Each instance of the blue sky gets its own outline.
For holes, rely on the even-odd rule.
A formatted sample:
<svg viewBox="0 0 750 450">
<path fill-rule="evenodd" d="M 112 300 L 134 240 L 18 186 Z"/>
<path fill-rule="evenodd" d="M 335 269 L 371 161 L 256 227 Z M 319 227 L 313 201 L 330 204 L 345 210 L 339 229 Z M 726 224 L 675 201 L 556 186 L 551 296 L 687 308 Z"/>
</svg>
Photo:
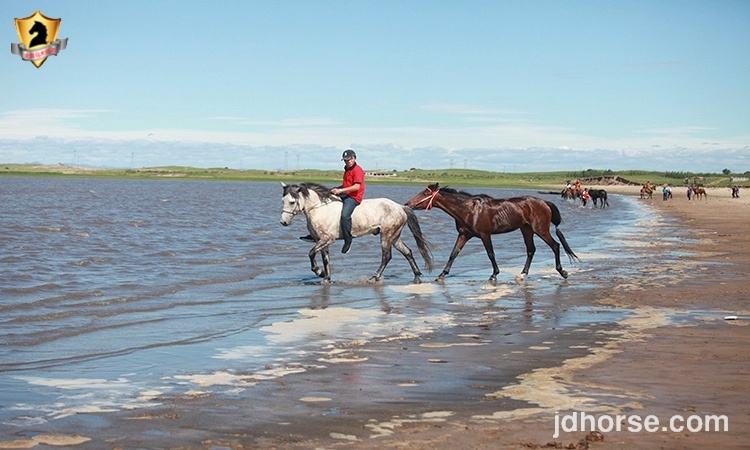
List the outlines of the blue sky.
<svg viewBox="0 0 750 450">
<path fill-rule="evenodd" d="M 544 170 L 629 169 L 677 171 L 750 171 L 750 7 L 749 1 L 499 1 L 64 1 L 0 2 L 0 41 L 6 42 L 6 52 L 0 58 L 0 163 L 69 163 L 115 167 L 174 165 L 271 169 L 341 168 L 340 152 L 354 147 L 365 169 L 469 168 L 511 172 Z M 49 17 L 62 19 L 59 38 L 69 38 L 69 47 L 37 68 L 8 51 L 9 44 L 19 42 L 13 19 L 30 16 L 37 9 Z"/>
</svg>

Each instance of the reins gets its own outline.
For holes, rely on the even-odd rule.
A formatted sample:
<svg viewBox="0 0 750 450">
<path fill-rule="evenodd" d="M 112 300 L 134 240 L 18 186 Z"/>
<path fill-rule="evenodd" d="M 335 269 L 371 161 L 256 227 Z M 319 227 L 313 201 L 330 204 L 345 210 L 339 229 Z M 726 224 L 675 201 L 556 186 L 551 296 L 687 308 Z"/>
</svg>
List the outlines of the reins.
<svg viewBox="0 0 750 450">
<path fill-rule="evenodd" d="M 295 216 L 305 211 L 301 208 L 296 207 L 300 204 L 298 202 L 294 210 L 290 211 L 283 209 L 282 208 L 282 213 L 286 213 Z M 326 206 L 332 203 L 335 200 L 330 200 L 326 202 L 321 202 L 317 205 L 313 207 L 306 209 L 309 211 Z"/>
</svg>

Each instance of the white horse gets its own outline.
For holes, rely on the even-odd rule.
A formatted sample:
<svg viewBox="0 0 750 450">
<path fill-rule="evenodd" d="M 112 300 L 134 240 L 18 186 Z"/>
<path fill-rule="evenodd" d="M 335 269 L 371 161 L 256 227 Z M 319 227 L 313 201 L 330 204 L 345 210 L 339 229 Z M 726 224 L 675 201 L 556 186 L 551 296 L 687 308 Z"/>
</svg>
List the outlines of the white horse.
<svg viewBox="0 0 750 450">
<path fill-rule="evenodd" d="M 341 238 L 340 222 L 342 203 L 339 197 L 331 194 L 328 188 L 319 184 L 310 182 L 288 185 L 282 182 L 283 192 L 283 207 L 280 221 L 283 226 L 290 225 L 295 215 L 302 213 L 306 216 L 308 231 L 317 241 L 309 253 L 312 271 L 326 282 L 330 282 L 329 246 L 336 240 Z M 365 199 L 355 208 L 352 217 L 352 237 L 357 237 L 380 234 L 382 253 L 381 264 L 371 281 L 381 281 L 383 272 L 391 257 L 391 247 L 394 247 L 405 256 L 411 267 L 414 274 L 414 283 L 421 283 L 421 273 L 409 247 L 401 240 L 401 233 L 405 225 L 409 226 L 428 269 L 432 269 L 432 260 L 429 245 L 422 235 L 418 220 L 413 211 L 387 198 Z M 323 268 L 318 267 L 315 256 L 321 252 Z"/>
</svg>

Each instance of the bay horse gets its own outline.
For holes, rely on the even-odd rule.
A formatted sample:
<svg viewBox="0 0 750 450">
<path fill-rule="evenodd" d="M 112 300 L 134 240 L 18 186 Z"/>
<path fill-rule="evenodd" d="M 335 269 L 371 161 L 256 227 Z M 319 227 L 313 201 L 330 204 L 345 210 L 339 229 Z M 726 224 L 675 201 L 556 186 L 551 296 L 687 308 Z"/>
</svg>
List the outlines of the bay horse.
<svg viewBox="0 0 750 450">
<path fill-rule="evenodd" d="M 649 188 L 645 185 L 641 188 L 640 193 L 640 198 L 642 199 L 646 198 L 650 199 L 653 198 L 653 194 L 654 188 Z"/>
<path fill-rule="evenodd" d="M 583 192 L 581 188 L 576 189 L 573 187 L 567 187 L 569 188 L 564 188 L 561 192 L 561 198 L 567 200 L 571 199 L 574 200 L 581 198 L 582 198 L 582 192 Z"/>
<path fill-rule="evenodd" d="M 701 187 L 694 187 L 693 190 L 693 194 L 695 199 L 697 200 L 701 199 L 701 197 L 705 200 L 707 200 L 707 194 L 705 189 Z"/>
<path fill-rule="evenodd" d="M 593 200 L 593 204 L 596 209 L 597 205 L 597 201 L 599 201 L 599 207 L 602 209 L 609 205 L 607 197 L 608 197 L 606 190 L 602 189 L 589 189 L 589 194 L 592 200 Z"/>
<path fill-rule="evenodd" d="M 307 221 L 307 227 L 316 242 L 309 252 L 312 271 L 326 282 L 330 282 L 331 272 L 330 266 L 329 247 L 334 241 L 341 238 L 340 219 L 343 202 L 326 187 L 316 183 L 306 182 L 289 185 L 282 182 L 283 192 L 283 205 L 280 223 L 285 226 L 290 225 L 294 217 L 299 214 L 305 214 Z M 432 258 L 428 243 L 423 236 L 417 217 L 412 210 L 386 198 L 364 199 L 355 209 L 352 216 L 352 234 L 354 238 L 370 235 L 380 235 L 381 249 L 381 264 L 370 281 L 381 281 L 383 271 L 393 255 L 390 247 L 394 247 L 406 257 L 414 274 L 413 284 L 421 283 L 421 273 L 409 247 L 401 240 L 401 233 L 406 224 L 410 229 L 428 269 L 432 270 Z M 316 264 L 316 256 L 320 252 L 324 264 L 322 269 Z"/>
<path fill-rule="evenodd" d="M 441 187 L 435 182 L 407 202 L 406 206 L 419 210 L 429 210 L 434 206 L 444 211 L 454 219 L 458 235 L 447 264 L 436 280 L 441 283 L 450 270 L 456 258 L 468 240 L 478 236 L 482 241 L 493 268 L 489 282 L 495 283 L 499 272 L 490 235 L 510 232 L 520 228 L 525 242 L 527 255 L 524 267 L 517 279 L 521 280 L 527 274 L 536 249 L 534 243 L 534 235 L 539 236 L 554 251 L 556 269 L 564 279 L 569 275 L 562 267 L 560 260 L 560 246 L 550 234 L 550 225 L 555 224 L 556 233 L 571 261 L 578 258 L 569 246 L 562 232 L 557 228 L 562 220 L 559 210 L 555 204 L 532 196 L 498 199 L 483 194 L 473 195 L 446 187 Z"/>
</svg>

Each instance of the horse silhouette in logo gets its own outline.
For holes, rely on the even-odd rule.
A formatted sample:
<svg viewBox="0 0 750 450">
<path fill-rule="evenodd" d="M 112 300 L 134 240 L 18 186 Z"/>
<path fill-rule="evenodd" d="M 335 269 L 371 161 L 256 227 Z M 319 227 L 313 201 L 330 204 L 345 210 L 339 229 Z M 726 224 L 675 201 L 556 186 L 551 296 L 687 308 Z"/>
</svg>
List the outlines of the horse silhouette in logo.
<svg viewBox="0 0 750 450">
<path fill-rule="evenodd" d="M 33 48 L 33 47 L 47 44 L 48 34 L 47 27 L 42 23 L 38 21 L 35 21 L 33 27 L 29 30 L 29 34 L 32 35 L 36 33 L 36 36 L 32 39 L 30 43 L 29 48 Z"/>
</svg>

